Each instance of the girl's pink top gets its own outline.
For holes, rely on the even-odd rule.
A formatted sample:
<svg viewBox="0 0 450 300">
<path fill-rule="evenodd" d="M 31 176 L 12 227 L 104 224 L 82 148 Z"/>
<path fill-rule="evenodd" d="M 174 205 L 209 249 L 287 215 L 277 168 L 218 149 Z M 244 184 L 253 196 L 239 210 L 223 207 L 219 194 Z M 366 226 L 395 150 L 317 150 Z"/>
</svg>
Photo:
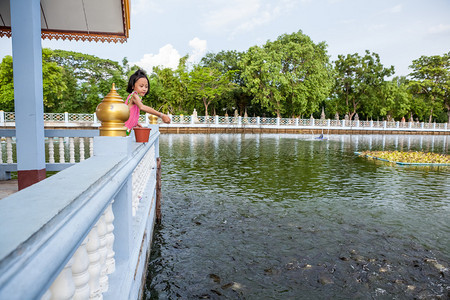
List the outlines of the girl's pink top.
<svg viewBox="0 0 450 300">
<path fill-rule="evenodd" d="M 140 111 L 139 107 L 135 104 L 133 104 L 130 109 L 130 114 L 129 119 L 125 122 L 125 126 L 130 130 L 138 124 L 139 119 Z M 129 99 L 131 98 L 134 92 L 130 94 L 129 94 L 125 102 L 125 104 L 129 105 L 128 104 Z"/>
</svg>

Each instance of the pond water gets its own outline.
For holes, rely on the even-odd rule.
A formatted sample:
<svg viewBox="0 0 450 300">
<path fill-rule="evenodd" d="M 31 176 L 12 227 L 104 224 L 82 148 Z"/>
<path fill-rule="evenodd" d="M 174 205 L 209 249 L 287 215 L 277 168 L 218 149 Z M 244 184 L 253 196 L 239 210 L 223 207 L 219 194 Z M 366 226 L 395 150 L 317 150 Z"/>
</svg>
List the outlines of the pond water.
<svg viewBox="0 0 450 300">
<path fill-rule="evenodd" d="M 316 140 L 306 135 L 237 134 L 189 135 L 169 135 L 161 135 L 160 149 L 163 171 L 163 217 L 155 232 L 147 281 L 146 299 L 413 299 L 449 299 L 450 293 L 450 167 L 404 167 L 357 157 L 353 152 L 364 150 L 421 150 L 448 154 L 450 138 L 446 136 L 421 136 L 333 135 L 327 140 Z"/>
</svg>

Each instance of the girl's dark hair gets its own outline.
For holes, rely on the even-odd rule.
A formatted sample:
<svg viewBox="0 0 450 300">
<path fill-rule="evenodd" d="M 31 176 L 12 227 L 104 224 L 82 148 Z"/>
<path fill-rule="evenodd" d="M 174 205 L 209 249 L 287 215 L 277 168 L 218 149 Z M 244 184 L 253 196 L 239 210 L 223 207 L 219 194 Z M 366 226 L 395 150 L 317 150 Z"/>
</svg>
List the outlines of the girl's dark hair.
<svg viewBox="0 0 450 300">
<path fill-rule="evenodd" d="M 145 95 L 146 95 L 149 93 L 150 89 L 150 84 L 148 78 L 146 74 L 143 70 L 139 69 L 136 72 L 130 76 L 127 88 L 127 92 L 130 93 L 132 93 L 134 88 L 135 83 L 141 78 L 145 78 L 147 80 L 149 88 L 148 89 Z"/>
</svg>

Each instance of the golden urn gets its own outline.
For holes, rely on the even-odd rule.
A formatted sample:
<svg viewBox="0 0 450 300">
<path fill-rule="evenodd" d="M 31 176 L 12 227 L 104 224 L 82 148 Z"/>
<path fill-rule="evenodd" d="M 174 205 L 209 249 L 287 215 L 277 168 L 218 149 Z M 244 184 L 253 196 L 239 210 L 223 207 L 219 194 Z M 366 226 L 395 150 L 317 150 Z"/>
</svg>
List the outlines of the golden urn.
<svg viewBox="0 0 450 300">
<path fill-rule="evenodd" d="M 158 118 L 158 117 L 154 115 L 151 115 L 149 116 L 150 120 L 150 124 L 157 124 Z"/>
<path fill-rule="evenodd" d="M 116 91 L 114 82 L 110 91 L 96 108 L 96 112 L 97 118 L 101 121 L 101 125 L 99 128 L 100 132 L 100 136 L 126 136 L 126 132 L 127 128 L 124 126 L 124 122 L 128 120 L 130 112 L 128 106 L 124 102 L 120 96 Z"/>
</svg>

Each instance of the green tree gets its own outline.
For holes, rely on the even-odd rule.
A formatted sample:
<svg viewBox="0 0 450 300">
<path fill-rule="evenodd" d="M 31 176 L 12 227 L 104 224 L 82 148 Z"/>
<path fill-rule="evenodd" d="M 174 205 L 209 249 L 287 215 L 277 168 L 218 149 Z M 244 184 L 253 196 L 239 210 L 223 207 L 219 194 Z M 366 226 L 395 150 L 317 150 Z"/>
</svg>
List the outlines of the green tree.
<svg viewBox="0 0 450 300">
<path fill-rule="evenodd" d="M 346 55 L 348 56 L 339 55 L 335 62 L 335 84 L 333 94 L 339 107 L 344 107 L 345 111 L 339 111 L 339 113 L 346 113 L 351 120 L 356 113 L 362 113 L 368 117 L 374 117 L 377 113 L 381 111 L 379 105 L 382 95 L 381 91 L 385 89 L 385 77 L 391 76 L 394 72 L 394 67 L 386 68 L 382 65 L 378 54 L 369 52 L 367 49 L 365 54 L 362 58 L 358 53 Z"/>
<path fill-rule="evenodd" d="M 243 53 L 232 50 L 233 51 L 221 51 L 217 53 L 207 53 L 201 60 L 199 65 L 219 70 L 224 75 L 229 76 L 230 80 L 232 84 L 232 88 L 228 89 L 218 96 L 216 105 L 219 110 L 228 111 L 232 111 L 239 107 L 241 115 L 251 106 L 251 98 L 249 94 L 244 91 L 244 82 L 241 75 L 242 70 L 239 64 L 242 54 Z"/>
<path fill-rule="evenodd" d="M 450 52 L 440 56 L 423 56 L 413 61 L 410 67 L 412 71 L 409 75 L 412 79 L 410 86 L 412 91 L 420 100 L 416 102 L 421 103 L 421 108 L 428 110 L 429 121 L 431 124 L 433 116 L 437 116 L 437 114 L 445 108 L 447 111 L 448 122 L 450 123 Z"/>
<path fill-rule="evenodd" d="M 184 114 L 189 105 L 186 102 L 187 96 L 187 92 L 186 88 L 183 84 L 176 72 L 169 68 L 163 68 L 155 67 L 153 70 L 154 73 L 151 77 L 150 83 L 151 87 L 149 95 L 151 99 L 151 104 L 158 110 L 168 111 L 173 114 Z"/>
<path fill-rule="evenodd" d="M 400 119 L 404 117 L 407 119 L 408 115 L 411 111 L 412 101 L 412 96 L 408 90 L 408 82 L 405 76 L 401 77 L 395 77 L 384 85 L 382 101 L 379 106 L 379 115 L 384 117 L 386 116 L 390 116 L 395 119 Z"/>
<path fill-rule="evenodd" d="M 245 82 L 244 90 L 253 96 L 253 103 L 257 103 L 266 109 L 269 113 L 274 113 L 279 117 L 287 114 L 308 115 L 319 109 L 319 105 L 325 100 L 329 93 L 331 85 L 330 68 L 325 43 L 314 44 L 310 38 L 300 31 L 289 35 L 281 35 L 275 42 L 268 41 L 263 47 L 253 46 L 247 52 L 243 54 L 240 66 L 243 70 L 242 77 Z"/>
<path fill-rule="evenodd" d="M 3 58 L 0 67 L 0 110 L 6 111 L 10 111 L 10 112 L 14 111 L 14 95 L 13 72 L 13 63 L 12 56 L 7 55 Z"/>
<path fill-rule="evenodd" d="M 56 111 L 60 104 L 63 100 L 64 93 L 68 90 L 64 75 L 64 69 L 56 63 L 48 60 L 48 58 L 52 55 L 52 51 L 46 48 L 42 49 L 43 59 L 42 74 L 43 72 L 43 98 L 45 110 L 48 112 L 52 112 Z"/>
<path fill-rule="evenodd" d="M 92 55 L 84 54 L 70 51 L 58 50 L 53 50 L 51 56 L 44 58 L 49 62 L 53 62 L 64 68 L 67 89 L 63 96 L 65 103 L 60 107 L 72 112 L 94 112 L 96 107 L 111 89 L 113 82 L 119 94 L 124 98 L 127 96 L 126 88 L 128 79 L 124 72 L 124 68 L 117 62 L 106 59 L 102 59 Z M 76 83 L 76 87 L 72 86 Z"/>
<path fill-rule="evenodd" d="M 43 59 L 42 71 L 43 81 L 43 103 L 45 111 L 50 112 L 55 111 L 62 101 L 64 93 L 67 89 L 66 81 L 64 79 L 64 69 L 53 62 L 49 62 L 48 58 L 52 55 L 52 51 L 48 49 L 43 49 L 42 53 Z M 5 56 L 0 65 L 0 99 L 1 109 L 5 111 L 14 111 L 14 94 L 13 71 L 13 60 L 11 56 Z M 20 88 L 27 88 L 25 86 Z"/>
<path fill-rule="evenodd" d="M 192 95 L 194 100 L 200 100 L 203 104 L 206 117 L 208 114 L 209 116 L 208 109 L 209 106 L 217 101 L 219 95 L 230 89 L 231 85 L 229 73 L 222 74 L 219 70 L 212 68 L 207 67 L 203 67 L 199 65 L 194 65 L 193 69 L 189 73 L 189 81 L 187 86 L 188 92 Z"/>
</svg>

